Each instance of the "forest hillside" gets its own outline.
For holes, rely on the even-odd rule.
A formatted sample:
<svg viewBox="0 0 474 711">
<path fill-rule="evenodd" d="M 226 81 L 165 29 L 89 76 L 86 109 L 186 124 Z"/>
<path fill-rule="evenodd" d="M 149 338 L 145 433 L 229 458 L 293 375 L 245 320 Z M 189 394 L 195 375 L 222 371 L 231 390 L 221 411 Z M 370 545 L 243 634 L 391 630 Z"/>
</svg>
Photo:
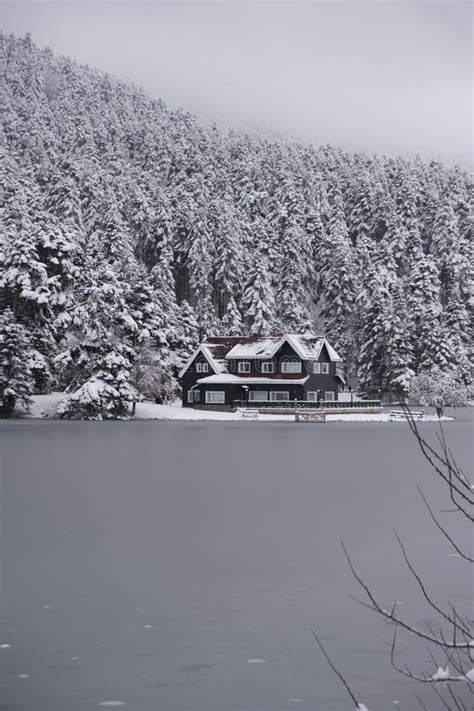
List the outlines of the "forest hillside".
<svg viewBox="0 0 474 711">
<path fill-rule="evenodd" d="M 135 390 L 171 392 L 177 368 L 205 335 L 322 331 L 345 359 L 347 371 L 358 374 L 361 392 L 369 394 L 381 389 L 404 390 L 412 374 L 440 369 L 452 371 L 460 381 L 469 382 L 471 333 L 469 303 L 472 280 L 471 208 L 472 182 L 465 170 L 435 162 L 369 155 L 225 130 L 202 123 L 188 112 L 174 111 L 139 88 L 35 46 L 31 38 L 0 36 L 2 111 L 0 141 L 0 176 L 1 324 L 7 360 L 24 365 L 18 386 L 75 391 L 87 385 L 92 396 L 107 386 L 120 388 L 125 402 Z"/>
</svg>

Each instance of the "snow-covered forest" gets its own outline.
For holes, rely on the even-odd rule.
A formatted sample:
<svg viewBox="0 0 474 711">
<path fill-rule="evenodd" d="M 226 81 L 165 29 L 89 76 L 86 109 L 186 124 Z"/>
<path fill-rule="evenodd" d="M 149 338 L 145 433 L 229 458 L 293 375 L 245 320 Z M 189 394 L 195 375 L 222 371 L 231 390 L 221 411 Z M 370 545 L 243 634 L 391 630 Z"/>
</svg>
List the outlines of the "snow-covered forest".
<svg viewBox="0 0 474 711">
<path fill-rule="evenodd" d="M 359 375 L 361 393 L 372 394 L 380 388 L 398 390 L 414 374 L 438 369 L 453 372 L 460 381 L 470 382 L 470 291 L 472 280 L 471 215 L 472 181 L 466 170 L 435 162 L 351 153 L 327 146 L 318 148 L 291 140 L 220 130 L 183 111 L 174 111 L 136 87 L 35 46 L 28 34 L 25 38 L 0 36 L 0 58 L 3 82 L 0 181 L 1 308 L 6 372 L 3 385 L 27 400 L 30 390 L 69 389 L 78 407 L 113 398 L 113 413 L 120 416 L 137 391 L 166 395 L 175 387 L 175 371 L 202 337 L 218 334 L 323 331 L 345 359 L 347 372 Z"/>
</svg>

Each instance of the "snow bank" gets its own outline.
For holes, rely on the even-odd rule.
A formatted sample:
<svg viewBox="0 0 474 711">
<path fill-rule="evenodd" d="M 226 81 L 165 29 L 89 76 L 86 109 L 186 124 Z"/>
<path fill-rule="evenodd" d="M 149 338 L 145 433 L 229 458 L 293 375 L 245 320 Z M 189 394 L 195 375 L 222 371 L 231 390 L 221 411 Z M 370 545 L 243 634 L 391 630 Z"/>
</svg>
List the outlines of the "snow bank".
<svg viewBox="0 0 474 711">
<path fill-rule="evenodd" d="M 389 414 L 384 412 L 379 413 L 338 413 L 326 415 L 326 420 L 329 421 L 352 422 L 358 421 L 365 422 L 392 422 Z M 446 416 L 439 418 L 435 415 L 426 415 L 416 421 L 426 422 L 453 421 L 454 418 Z M 396 418 L 393 422 L 406 424 L 406 420 L 403 418 Z"/>
<path fill-rule="evenodd" d="M 59 403 L 65 396 L 63 392 L 53 392 L 45 395 L 36 395 L 32 397 L 32 406 L 29 414 L 24 416 L 35 418 L 49 417 L 53 415 Z"/>
<path fill-rule="evenodd" d="M 149 402 L 137 403 L 136 412 L 134 419 L 147 420 L 190 420 L 213 421 L 244 421 L 248 422 L 263 421 L 279 421 L 294 422 L 294 415 L 293 410 L 287 414 L 270 415 L 261 414 L 255 419 L 243 418 L 240 412 L 227 412 L 204 410 L 182 407 L 178 401 L 170 405 L 160 405 Z M 29 417 L 35 418 L 52 417 L 60 401 L 65 397 L 63 393 L 54 392 L 49 394 L 32 396 L 33 403 Z M 341 413 L 327 414 L 326 419 L 330 422 L 391 422 L 389 414 L 383 411 L 382 413 Z M 437 422 L 439 418 L 435 415 L 425 415 L 421 421 L 430 422 Z M 440 421 L 453 421 L 453 417 L 443 416 Z M 407 423 L 404 419 L 398 419 L 394 422 Z"/>
<path fill-rule="evenodd" d="M 208 410 L 201 410 L 190 408 L 183 408 L 179 402 L 168 405 L 159 405 L 152 403 L 141 403 L 137 404 L 136 409 L 135 419 L 157 419 L 178 420 L 239 421 L 250 421 L 242 416 L 240 412 L 224 412 Z M 294 421 L 294 413 L 289 414 L 275 415 L 259 415 L 257 421 Z"/>
</svg>

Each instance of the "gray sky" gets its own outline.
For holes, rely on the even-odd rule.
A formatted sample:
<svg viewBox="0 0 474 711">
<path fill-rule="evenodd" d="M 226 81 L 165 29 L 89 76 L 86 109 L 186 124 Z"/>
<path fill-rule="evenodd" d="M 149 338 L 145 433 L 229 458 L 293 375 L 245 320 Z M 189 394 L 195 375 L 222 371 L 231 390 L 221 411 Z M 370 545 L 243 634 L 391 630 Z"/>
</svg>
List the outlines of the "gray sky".
<svg viewBox="0 0 474 711">
<path fill-rule="evenodd" d="M 257 126 L 299 136 L 316 143 L 330 143 L 371 151 L 422 155 L 467 162 L 472 160 L 472 6 L 471 2 L 407 0 L 285 1 L 259 0 L 176 0 L 172 2 L 131 0 L 55 0 L 0 0 L 0 25 L 5 31 L 22 34 L 29 29 L 36 43 L 144 86 L 152 95 L 161 97 L 173 108 L 181 107 L 217 121 L 241 127 Z"/>
</svg>

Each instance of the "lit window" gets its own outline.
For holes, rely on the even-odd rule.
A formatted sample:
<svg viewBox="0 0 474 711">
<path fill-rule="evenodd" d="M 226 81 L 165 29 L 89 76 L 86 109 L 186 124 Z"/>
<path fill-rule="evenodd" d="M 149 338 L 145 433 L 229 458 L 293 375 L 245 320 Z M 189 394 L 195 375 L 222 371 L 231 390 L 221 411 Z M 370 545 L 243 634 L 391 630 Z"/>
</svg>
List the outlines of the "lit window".
<svg viewBox="0 0 474 711">
<path fill-rule="evenodd" d="M 320 374 L 321 372 L 321 363 L 317 362 L 314 362 L 313 365 L 313 374 Z"/>
<path fill-rule="evenodd" d="M 322 363 L 322 374 L 329 374 L 329 363 Z"/>
<path fill-rule="evenodd" d="M 301 362 L 297 361 L 293 361 L 289 362 L 285 361 L 281 363 L 281 372 L 284 373 L 301 373 Z"/>
<path fill-rule="evenodd" d="M 262 373 L 273 373 L 274 371 L 274 363 L 272 362 L 263 362 L 262 365 Z"/>
<path fill-rule="evenodd" d="M 273 401 L 289 401 L 289 392 L 287 391 L 271 391 L 270 394 L 270 400 Z"/>
<path fill-rule="evenodd" d="M 225 391 L 207 391 L 205 396 L 207 404 L 225 404 Z"/>
<path fill-rule="evenodd" d="M 238 372 L 241 373 L 249 373 L 250 371 L 250 362 L 239 362 L 238 365 Z"/>
<path fill-rule="evenodd" d="M 253 390 L 249 391 L 249 401 L 267 401 L 268 397 L 268 393 L 265 391 L 251 391 Z"/>
</svg>

